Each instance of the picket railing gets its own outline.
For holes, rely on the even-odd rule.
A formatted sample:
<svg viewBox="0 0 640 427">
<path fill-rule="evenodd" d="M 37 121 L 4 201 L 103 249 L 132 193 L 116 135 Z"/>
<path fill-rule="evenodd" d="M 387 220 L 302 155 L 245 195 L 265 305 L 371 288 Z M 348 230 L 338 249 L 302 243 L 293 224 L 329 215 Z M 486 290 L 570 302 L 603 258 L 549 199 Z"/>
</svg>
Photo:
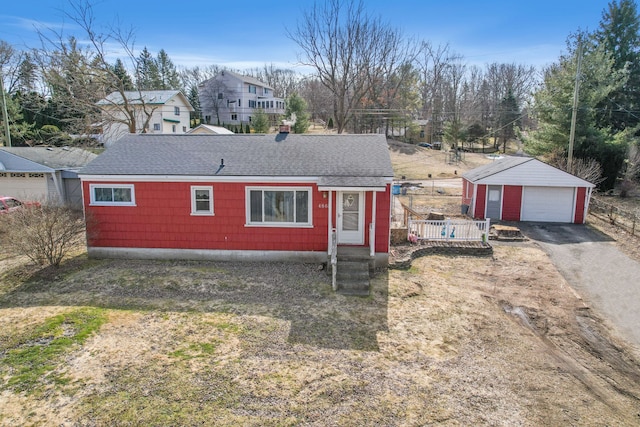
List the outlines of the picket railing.
<svg viewBox="0 0 640 427">
<path fill-rule="evenodd" d="M 482 220 L 454 220 L 450 219 L 440 220 L 420 220 L 408 219 L 408 241 L 426 240 L 437 241 L 480 241 L 487 242 L 490 224 L 490 219 Z"/>
</svg>

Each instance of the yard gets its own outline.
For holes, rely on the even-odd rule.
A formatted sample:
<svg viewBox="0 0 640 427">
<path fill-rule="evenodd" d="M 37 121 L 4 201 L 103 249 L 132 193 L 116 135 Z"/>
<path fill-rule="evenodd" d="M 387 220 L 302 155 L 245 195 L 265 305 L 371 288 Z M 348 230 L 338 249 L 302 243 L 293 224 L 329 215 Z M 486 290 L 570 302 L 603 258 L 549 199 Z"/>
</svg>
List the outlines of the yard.
<svg viewBox="0 0 640 427">
<path fill-rule="evenodd" d="M 352 425 L 636 425 L 640 422 L 640 353 L 619 339 L 615 331 L 571 289 L 539 247 L 526 243 L 495 244 L 493 257 L 458 257 L 430 256 L 415 260 L 410 270 L 390 270 L 376 276 L 369 298 L 346 297 L 332 292 L 328 275 L 317 265 L 107 260 L 89 260 L 81 249 L 59 269 L 37 269 L 20 258 L 0 258 L 0 425 L 142 425 L 215 425 L 219 426 Z"/>
</svg>

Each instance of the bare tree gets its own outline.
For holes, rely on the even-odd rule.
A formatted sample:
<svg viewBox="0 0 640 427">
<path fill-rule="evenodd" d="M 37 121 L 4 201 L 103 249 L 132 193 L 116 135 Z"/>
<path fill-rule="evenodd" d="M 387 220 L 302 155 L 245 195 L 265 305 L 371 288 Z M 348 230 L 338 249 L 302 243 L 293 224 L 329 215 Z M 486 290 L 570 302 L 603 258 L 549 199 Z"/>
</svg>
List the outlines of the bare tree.
<svg viewBox="0 0 640 427">
<path fill-rule="evenodd" d="M 225 82 L 223 74 L 224 70 L 221 73 L 201 83 L 198 87 L 200 105 L 202 112 L 205 116 L 204 119 L 205 123 L 210 123 L 215 118 L 215 124 L 221 125 L 221 117 L 220 113 L 227 110 L 230 102 L 235 102 L 239 95 L 238 89 L 228 86 Z"/>
<path fill-rule="evenodd" d="M 137 73 L 139 58 L 135 51 L 133 30 L 123 28 L 117 25 L 111 27 L 109 31 L 104 33 L 97 31 L 92 6 L 88 1 L 69 2 L 71 10 L 65 14 L 81 31 L 86 48 L 79 48 L 76 37 L 68 37 L 57 31 L 40 32 L 42 48 L 39 52 L 42 66 L 47 70 L 47 80 L 63 101 L 62 106 L 71 110 L 75 113 L 67 116 L 78 132 L 87 132 L 99 117 L 104 125 L 117 124 L 124 125 L 130 133 L 144 132 L 148 127 L 153 112 L 157 107 L 148 103 L 139 88 L 134 95 L 127 91 L 124 83 L 115 72 L 109 60 L 115 45 L 128 69 Z M 97 100 L 103 100 L 109 108 L 103 108 L 101 112 L 96 106 Z M 108 99 L 106 95 L 115 91 L 118 95 Z M 140 77 L 136 75 L 134 80 L 138 81 Z"/>
<path fill-rule="evenodd" d="M 300 84 L 300 95 L 304 98 L 307 103 L 308 111 L 310 112 L 312 120 L 320 120 L 327 124 L 331 115 L 333 103 L 333 95 L 318 79 L 312 76 L 310 76 L 303 79 Z"/>
<path fill-rule="evenodd" d="M 363 99 L 370 92 L 372 81 L 377 83 L 383 80 L 384 70 L 379 65 L 378 61 L 384 58 L 385 49 L 394 43 L 390 39 L 399 37 L 399 32 L 366 13 L 362 1 L 350 0 L 326 0 L 323 5 L 314 4 L 312 8 L 304 13 L 302 19 L 293 31 L 288 31 L 288 37 L 299 45 L 303 52 L 299 59 L 302 64 L 313 68 L 319 80 L 333 95 L 333 114 L 337 132 L 342 133 L 353 116 L 353 110 L 358 107 Z"/>
<path fill-rule="evenodd" d="M 245 74 L 254 77 L 272 88 L 276 97 L 287 98 L 291 95 L 298 92 L 302 76 L 293 70 L 289 69 L 279 68 L 273 64 L 265 65 L 261 68 L 256 68 L 245 71 Z"/>
<path fill-rule="evenodd" d="M 434 46 L 429 42 L 423 42 L 421 48 L 420 54 L 416 59 L 420 73 L 420 92 L 422 100 L 422 117 L 430 120 L 429 132 L 432 141 L 437 139 L 443 135 L 444 124 L 448 117 L 448 113 L 445 107 L 445 95 L 447 83 L 447 70 L 453 63 L 462 59 L 459 55 L 451 52 L 448 45 L 442 45 Z"/>
<path fill-rule="evenodd" d="M 572 174 L 596 185 L 600 184 L 606 179 L 603 175 L 603 169 L 599 162 L 594 159 L 585 159 L 581 158 L 573 159 L 571 170 L 567 170 L 567 157 L 565 153 L 560 150 L 553 151 L 549 158 L 549 164 L 564 171 L 567 171 Z"/>
</svg>

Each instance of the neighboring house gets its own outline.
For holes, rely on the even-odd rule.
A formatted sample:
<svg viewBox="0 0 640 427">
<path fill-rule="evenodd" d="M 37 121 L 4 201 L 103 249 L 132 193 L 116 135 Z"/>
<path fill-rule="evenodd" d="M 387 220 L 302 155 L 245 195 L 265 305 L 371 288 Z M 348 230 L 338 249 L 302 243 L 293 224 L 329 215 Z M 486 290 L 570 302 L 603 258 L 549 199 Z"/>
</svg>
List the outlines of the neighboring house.
<svg viewBox="0 0 640 427">
<path fill-rule="evenodd" d="M 125 92 L 125 98 L 118 92 L 113 92 L 97 103 L 103 113 L 103 135 L 102 142 L 107 147 L 124 136 L 131 133 L 128 124 L 130 120 L 125 113 L 129 107 L 135 113 L 136 133 L 167 134 L 185 134 L 190 128 L 190 114 L 195 111 L 187 99 L 179 90 L 157 90 L 153 91 L 133 91 Z"/>
<path fill-rule="evenodd" d="M 82 208 L 82 193 L 77 171 L 97 157 L 94 153 L 78 148 L 62 147 L 39 147 L 0 147 L 0 195 L 15 197 L 22 200 L 55 201 L 62 201 L 74 207 Z"/>
<path fill-rule="evenodd" d="M 256 109 L 261 108 L 269 117 L 271 122 L 275 123 L 285 112 L 285 103 L 283 99 L 274 96 L 273 88 L 254 78 L 227 71 L 223 71 L 214 77 L 201 83 L 198 88 L 200 104 L 204 121 L 208 124 L 243 124 L 251 122 Z"/>
<path fill-rule="evenodd" d="M 463 181 L 463 189 L 462 204 L 468 208 L 468 212 L 472 217 L 481 219 L 490 218 L 494 220 L 581 223 L 585 222 L 592 190 L 596 185 L 533 158 L 523 157 L 507 157 L 471 170 L 462 175 Z"/>
<path fill-rule="evenodd" d="M 220 126 L 215 126 L 206 124 L 202 124 L 188 131 L 187 134 L 224 134 L 229 135 L 235 133 L 228 129 Z"/>
<path fill-rule="evenodd" d="M 281 133 L 269 135 L 132 135 L 124 138 L 103 153 L 80 172 L 83 186 L 85 209 L 93 220 L 89 225 L 88 255 L 96 257 L 176 258 L 228 260 L 273 260 L 315 262 L 326 262 L 331 248 L 332 229 L 336 230 L 338 246 L 360 247 L 379 266 L 388 264 L 391 187 L 393 172 L 386 138 L 382 135 L 298 135 Z"/>
</svg>

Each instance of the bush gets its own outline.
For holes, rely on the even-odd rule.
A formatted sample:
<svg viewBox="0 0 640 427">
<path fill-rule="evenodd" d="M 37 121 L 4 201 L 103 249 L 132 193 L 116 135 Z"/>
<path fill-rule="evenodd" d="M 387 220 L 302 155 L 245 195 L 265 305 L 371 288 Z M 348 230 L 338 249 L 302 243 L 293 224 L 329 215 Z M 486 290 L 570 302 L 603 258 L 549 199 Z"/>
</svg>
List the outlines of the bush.
<svg viewBox="0 0 640 427">
<path fill-rule="evenodd" d="M 83 242 L 84 238 L 85 224 L 81 213 L 61 204 L 46 203 L 38 207 L 27 207 L 4 215 L 3 222 L 4 235 L 3 240 L 8 246 L 8 250 L 17 255 L 25 255 L 33 262 L 40 265 L 48 265 L 58 267 L 65 256 L 73 249 Z"/>
</svg>

